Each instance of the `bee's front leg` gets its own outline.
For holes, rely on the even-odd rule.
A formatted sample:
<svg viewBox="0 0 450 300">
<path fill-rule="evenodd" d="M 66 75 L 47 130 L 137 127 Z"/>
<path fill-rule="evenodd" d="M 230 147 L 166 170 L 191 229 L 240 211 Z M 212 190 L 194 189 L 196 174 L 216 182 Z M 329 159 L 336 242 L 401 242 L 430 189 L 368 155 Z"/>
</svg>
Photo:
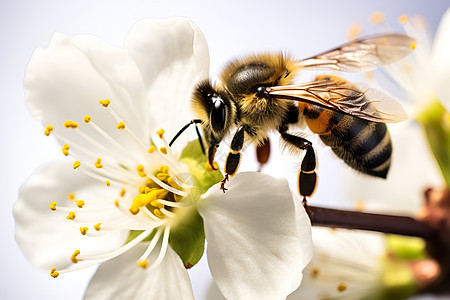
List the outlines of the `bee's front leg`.
<svg viewBox="0 0 450 300">
<path fill-rule="evenodd" d="M 239 126 L 239 127 L 233 137 L 230 147 L 230 151 L 227 157 L 225 165 L 225 175 L 223 180 L 221 181 L 221 185 L 220 189 L 224 192 L 228 189 L 225 188 L 225 183 L 229 180 L 229 176 L 234 176 L 236 173 L 240 164 L 241 157 L 241 153 L 239 153 L 242 149 L 244 144 L 244 140 L 245 132 L 244 126 Z"/>
</svg>

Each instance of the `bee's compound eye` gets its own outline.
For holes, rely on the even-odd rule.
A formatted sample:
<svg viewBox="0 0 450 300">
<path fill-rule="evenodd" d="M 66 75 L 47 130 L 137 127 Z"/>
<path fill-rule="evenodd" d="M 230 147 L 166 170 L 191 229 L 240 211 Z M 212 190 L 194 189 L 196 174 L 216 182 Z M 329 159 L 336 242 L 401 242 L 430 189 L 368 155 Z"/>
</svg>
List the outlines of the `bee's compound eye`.
<svg viewBox="0 0 450 300">
<path fill-rule="evenodd" d="M 211 125 L 214 131 L 219 132 L 223 131 L 225 126 L 226 116 L 226 112 L 224 100 L 219 97 L 212 97 L 212 105 L 210 113 L 210 119 Z"/>
</svg>

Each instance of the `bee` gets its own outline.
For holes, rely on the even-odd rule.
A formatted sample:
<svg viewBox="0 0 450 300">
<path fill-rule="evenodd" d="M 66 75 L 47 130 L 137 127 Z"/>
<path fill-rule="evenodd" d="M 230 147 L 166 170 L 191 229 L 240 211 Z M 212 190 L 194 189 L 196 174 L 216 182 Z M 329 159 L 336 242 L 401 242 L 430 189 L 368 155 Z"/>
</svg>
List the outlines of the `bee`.
<svg viewBox="0 0 450 300">
<path fill-rule="evenodd" d="M 298 83 L 295 80 L 299 73 L 305 70 L 328 70 L 350 72 L 359 72 L 370 71 L 377 67 L 393 63 L 407 56 L 415 48 L 415 40 L 408 36 L 399 34 L 385 34 L 355 40 L 334 49 L 306 59 L 296 60 L 284 53 L 265 53 L 231 61 L 223 70 L 217 83 L 213 84 L 208 80 L 199 83 L 192 96 L 192 106 L 198 118 L 193 120 L 176 135 L 170 144 L 191 124 L 200 124 L 207 147 L 207 159 L 214 170 L 214 159 L 217 148 L 226 135 L 236 128 L 230 144 L 230 150 L 225 162 L 224 175 L 220 188 L 225 192 L 225 183 L 237 172 L 241 159 L 241 151 L 246 141 L 261 146 L 268 137 L 269 132 L 276 131 L 280 134 L 282 143 L 295 153 L 304 154 L 298 174 L 298 190 L 304 201 L 314 193 L 317 185 L 317 157 L 311 142 L 297 133 L 289 132 L 290 126 L 304 120 L 311 131 L 319 136 L 322 141 L 346 164 L 359 172 L 376 177 L 386 178 L 391 163 L 392 143 L 386 124 L 405 120 L 407 116 L 401 105 L 393 98 L 382 92 L 361 83 L 353 83 L 335 75 L 319 75 L 312 82 Z"/>
</svg>

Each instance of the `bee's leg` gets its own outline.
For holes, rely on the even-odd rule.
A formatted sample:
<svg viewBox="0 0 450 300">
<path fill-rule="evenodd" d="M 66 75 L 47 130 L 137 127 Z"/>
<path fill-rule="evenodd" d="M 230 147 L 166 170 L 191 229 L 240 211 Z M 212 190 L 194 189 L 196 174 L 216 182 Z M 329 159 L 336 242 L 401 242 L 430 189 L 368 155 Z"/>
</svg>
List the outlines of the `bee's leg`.
<svg viewBox="0 0 450 300">
<path fill-rule="evenodd" d="M 317 160 L 315 152 L 312 146 L 311 142 L 301 137 L 284 132 L 280 131 L 282 139 L 288 144 L 302 150 L 306 150 L 306 154 L 303 158 L 300 169 L 298 175 L 298 190 L 300 195 L 303 196 L 303 202 L 306 207 L 306 197 L 311 197 L 315 190 L 317 185 L 317 175 L 316 171 L 317 165 Z"/>
<path fill-rule="evenodd" d="M 220 189 L 224 191 L 228 190 L 225 187 L 225 183 L 229 180 L 229 176 L 234 176 L 236 173 L 240 163 L 241 158 L 241 154 L 239 153 L 242 149 L 244 144 L 244 135 L 245 131 L 244 126 L 239 126 L 239 127 L 233 137 L 230 147 L 230 151 L 227 157 L 225 165 L 225 178 L 221 181 L 221 185 Z"/>
</svg>

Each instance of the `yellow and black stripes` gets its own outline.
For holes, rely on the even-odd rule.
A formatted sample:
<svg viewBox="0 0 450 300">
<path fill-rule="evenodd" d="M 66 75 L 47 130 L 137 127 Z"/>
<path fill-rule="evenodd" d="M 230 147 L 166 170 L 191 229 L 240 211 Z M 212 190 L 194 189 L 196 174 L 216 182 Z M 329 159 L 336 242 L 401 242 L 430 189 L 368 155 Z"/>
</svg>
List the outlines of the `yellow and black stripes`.
<svg viewBox="0 0 450 300">
<path fill-rule="evenodd" d="M 390 165 L 392 150 L 392 146 L 390 136 L 386 124 L 373 122 L 353 117 L 352 116 L 311 105 L 306 105 L 303 111 L 307 123 L 309 127 L 313 132 L 318 134 L 323 142 L 332 149 L 334 153 L 348 165 L 356 170 L 369 175 L 379 177 L 386 178 Z"/>
</svg>

